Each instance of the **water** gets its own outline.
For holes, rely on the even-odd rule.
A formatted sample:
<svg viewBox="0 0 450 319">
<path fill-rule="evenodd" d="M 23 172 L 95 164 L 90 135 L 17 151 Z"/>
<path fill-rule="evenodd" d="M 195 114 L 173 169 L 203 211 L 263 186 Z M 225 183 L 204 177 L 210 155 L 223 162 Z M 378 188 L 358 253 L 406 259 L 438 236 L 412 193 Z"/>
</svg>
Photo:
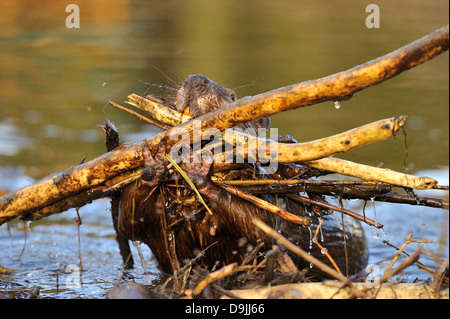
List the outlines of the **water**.
<svg viewBox="0 0 450 319">
<path fill-rule="evenodd" d="M 108 209 L 108 201 L 101 200 L 80 209 L 81 218 L 83 223 L 80 228 L 81 234 L 81 246 L 78 245 L 78 228 L 74 219 L 78 216 L 74 210 L 49 217 L 42 221 L 31 224 L 32 242 L 27 231 L 26 244 L 24 237 L 23 222 L 17 222 L 9 223 L 9 233 L 5 224 L 0 228 L 0 251 L 2 252 L 0 266 L 17 271 L 9 274 L 0 274 L 0 287 L 4 289 L 17 292 L 39 286 L 40 290 L 40 296 L 44 298 L 104 298 L 106 294 L 114 285 L 122 274 L 122 261 L 115 238 L 115 234 Z M 133 279 L 139 283 L 151 285 L 153 280 L 159 279 L 159 273 L 151 259 L 151 254 L 147 247 L 142 247 L 142 266 L 139 261 L 140 257 L 138 250 L 132 249 L 136 265 L 132 272 L 127 275 L 127 280 Z M 78 251 L 80 246 L 81 254 L 82 272 Z M 10 289 L 7 285 L 14 285 Z"/>
<path fill-rule="evenodd" d="M 410 254 L 416 250 L 419 246 L 439 255 L 448 256 L 449 252 L 448 239 L 449 219 L 447 210 L 417 206 L 393 204 L 379 202 L 375 202 L 376 208 L 376 217 L 378 222 L 384 225 L 383 230 L 375 230 L 375 228 L 365 225 L 366 236 L 369 246 L 369 265 L 377 263 L 382 259 L 396 253 L 397 250 L 385 244 L 384 240 L 398 248 L 400 248 L 411 231 L 413 233 L 412 240 L 431 240 L 433 243 L 413 243 L 408 245 L 405 251 Z M 421 176 L 428 176 L 436 179 L 440 181 L 442 185 L 448 185 L 448 168 L 440 170 L 416 172 Z M 407 281 L 413 281 L 417 279 L 425 281 L 431 277 L 414 266 L 407 269 L 403 279 Z M 448 192 L 431 190 L 415 192 L 420 196 L 429 197 L 444 198 L 448 199 Z M 431 269 L 436 270 L 437 264 L 431 259 L 422 255 L 419 261 Z M 370 213 L 369 205 L 366 206 L 366 216 L 373 219 L 373 217 Z M 401 258 L 396 265 L 399 265 Z"/>
<path fill-rule="evenodd" d="M 4 225 L 0 227 L 0 266 L 17 271 L 9 274 L 0 274 L 0 289 L 17 292 L 31 289 L 37 286 L 41 287 L 40 296 L 44 298 L 104 298 L 122 275 L 122 262 L 116 241 L 109 210 L 109 200 L 98 200 L 78 210 L 83 224 L 80 227 L 80 247 L 78 243 L 78 227 L 76 221 L 77 215 L 74 209 L 44 219 L 30 224 L 17 221 Z M 413 239 L 433 240 L 432 244 L 419 244 L 424 248 L 435 253 L 442 253 L 448 256 L 448 211 L 432 208 L 376 202 L 377 208 L 377 221 L 384 224 L 385 233 L 370 226 L 364 226 L 369 247 L 369 267 L 375 267 L 382 273 L 388 264 L 374 265 L 380 261 L 396 253 L 395 249 L 382 242 L 387 241 L 397 247 L 401 246 L 409 233 L 413 231 Z M 141 284 L 154 285 L 161 275 L 148 247 L 137 244 L 136 246 L 131 245 L 135 264 L 134 269 L 126 273 L 126 280 L 133 280 Z M 431 276 L 413 266 L 406 269 L 403 279 L 409 282 L 416 280 L 429 281 Z M 444 170 L 423 172 L 448 184 L 448 169 Z M 356 201 L 344 201 L 344 207 L 361 213 L 363 204 Z M 437 265 L 430 259 L 422 255 L 420 261 L 433 270 Z M 418 244 L 410 244 L 405 251 L 411 253 L 418 248 Z M 366 205 L 366 217 L 373 218 L 370 203 Z M 429 196 L 442 196 L 442 192 L 424 191 Z M 81 252 L 82 273 L 80 265 L 79 247 Z M 379 233 L 376 239 L 371 235 L 375 232 Z M 322 243 L 325 249 L 327 243 Z"/>
<path fill-rule="evenodd" d="M 377 1 L 382 14 L 380 29 L 365 28 L 366 4 L 352 1 L 245 1 L 230 0 L 216 1 L 196 0 L 194 4 L 183 1 L 151 1 L 126 0 L 114 2 L 80 0 L 81 24 L 80 29 L 67 29 L 64 2 L 0 1 L 0 189 L 15 190 L 49 174 L 76 165 L 86 156 L 88 161 L 105 152 L 104 137 L 99 125 L 108 119 L 118 126 L 122 142 L 140 140 L 160 131 L 106 104 L 108 99 L 121 103 L 128 94 L 150 91 L 171 99 L 172 90 L 160 91 L 155 85 L 177 86 L 189 74 L 202 73 L 220 84 L 235 89 L 238 97 L 254 95 L 287 85 L 334 74 L 390 52 L 448 23 L 448 1 Z M 370 122 L 403 114 L 408 115 L 408 155 L 406 167 L 410 173 L 429 170 L 443 179 L 448 177 L 438 169 L 449 167 L 448 52 L 389 81 L 358 93 L 337 110 L 328 102 L 272 116 L 272 127 L 279 128 L 279 134 L 290 134 L 301 142 L 330 136 Z M 10 222 L 11 239 L 5 224 L 0 227 L 0 266 L 16 270 L 15 274 L 0 274 L 0 289 L 6 287 L 19 290 L 25 287 L 41 286 L 41 296 L 55 298 L 101 298 L 114 284 L 123 270 L 106 201 L 97 201 L 81 209 L 81 254 L 83 270 L 77 287 L 76 267 L 80 267 L 78 252 L 78 232 L 75 209 L 31 224 L 24 251 L 24 225 L 20 222 Z M 376 221 L 385 224 L 386 235 L 368 226 L 366 233 L 370 248 L 370 264 L 396 252 L 384 244 L 383 239 L 399 247 L 411 230 L 415 238 L 433 239 L 435 244 L 423 246 L 437 252 L 442 225 L 448 230 L 448 212 L 406 205 L 392 205 L 376 202 Z M 340 156 L 360 163 L 403 171 L 405 154 L 403 137 L 371 144 Z M 142 249 L 146 270 L 139 263 L 139 252 L 132 246 L 136 266 L 131 274 L 138 283 L 151 283 L 159 275 L 148 248 Z M 346 206 L 362 211 L 358 202 L 346 202 Z M 409 278 L 424 277 L 422 272 L 412 272 Z M 368 202 L 366 213 L 370 216 L 372 208 Z M 448 243 L 443 246 L 448 254 Z M 407 251 L 414 251 L 414 244 Z"/>
</svg>

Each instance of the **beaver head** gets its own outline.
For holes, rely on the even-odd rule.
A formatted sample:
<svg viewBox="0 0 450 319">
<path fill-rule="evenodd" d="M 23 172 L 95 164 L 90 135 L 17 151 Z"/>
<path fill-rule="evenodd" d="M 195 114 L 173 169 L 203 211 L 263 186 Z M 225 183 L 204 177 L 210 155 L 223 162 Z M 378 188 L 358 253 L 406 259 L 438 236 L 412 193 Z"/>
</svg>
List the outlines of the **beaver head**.
<svg viewBox="0 0 450 319">
<path fill-rule="evenodd" d="M 177 93 L 175 104 L 177 110 L 193 117 L 197 117 L 212 111 L 217 108 L 235 101 L 237 96 L 233 90 L 223 87 L 203 75 L 189 75 Z"/>
</svg>

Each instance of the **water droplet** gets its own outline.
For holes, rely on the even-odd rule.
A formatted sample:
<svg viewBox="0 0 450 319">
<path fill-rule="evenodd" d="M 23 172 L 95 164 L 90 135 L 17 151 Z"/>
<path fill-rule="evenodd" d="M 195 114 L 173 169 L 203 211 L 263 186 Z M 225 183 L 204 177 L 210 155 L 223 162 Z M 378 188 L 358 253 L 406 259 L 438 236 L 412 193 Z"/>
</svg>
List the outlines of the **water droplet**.
<svg viewBox="0 0 450 319">
<path fill-rule="evenodd" d="M 321 226 L 319 230 L 320 234 L 320 240 L 322 244 L 324 242 L 324 238 L 322 230 L 322 228 Z M 319 222 L 321 219 L 322 218 L 319 218 Z"/>
<path fill-rule="evenodd" d="M 313 267 L 313 263 L 310 263 L 310 269 L 314 268 Z"/>
<path fill-rule="evenodd" d="M 321 254 L 324 254 L 328 251 L 326 250 L 328 249 L 324 248 L 322 249 L 321 250 Z"/>
<path fill-rule="evenodd" d="M 217 226 L 214 222 L 212 226 L 211 226 L 209 231 L 211 236 L 215 236 L 216 234 L 216 232 Z"/>
<path fill-rule="evenodd" d="M 372 237 L 375 239 L 377 239 L 381 236 L 376 232 L 374 232 Z"/>
<path fill-rule="evenodd" d="M 309 231 L 309 236 L 310 234 L 309 239 L 309 249 L 313 248 L 312 247 L 313 242 L 312 239 L 312 231 L 310 227 L 308 225 L 307 227 Z"/>
<path fill-rule="evenodd" d="M 334 105 L 336 109 L 340 109 L 341 105 L 341 101 L 334 101 Z"/>
</svg>

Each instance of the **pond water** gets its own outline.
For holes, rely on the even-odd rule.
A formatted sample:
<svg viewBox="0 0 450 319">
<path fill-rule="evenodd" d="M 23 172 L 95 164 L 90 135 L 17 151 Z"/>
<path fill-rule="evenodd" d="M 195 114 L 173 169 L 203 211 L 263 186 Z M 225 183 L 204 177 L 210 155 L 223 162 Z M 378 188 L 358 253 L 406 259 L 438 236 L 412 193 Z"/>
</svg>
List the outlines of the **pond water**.
<svg viewBox="0 0 450 319">
<path fill-rule="evenodd" d="M 158 89 L 159 84 L 177 87 L 187 75 L 201 73 L 221 84 L 236 90 L 238 97 L 254 95 L 287 85 L 334 74 L 385 54 L 448 24 L 448 1 L 397 1 L 379 0 L 380 28 L 366 28 L 366 3 L 351 1 L 249 1 L 225 0 L 161 1 L 117 0 L 77 1 L 80 11 L 80 29 L 66 28 L 66 1 L 0 1 L 0 190 L 13 191 L 49 174 L 77 164 L 86 156 L 90 160 L 105 152 L 104 137 L 98 126 L 109 119 L 119 128 L 122 142 L 138 141 L 159 131 L 108 105 L 107 99 L 120 103 L 131 93 L 153 92 L 170 98 L 174 91 Z M 361 163 L 435 177 L 443 185 L 448 185 L 449 145 L 448 52 L 384 83 L 360 92 L 337 108 L 329 102 L 275 115 L 271 122 L 280 134 L 291 134 L 301 142 L 333 135 L 360 125 L 402 114 L 408 116 L 406 145 L 402 133 L 397 138 L 375 143 L 339 156 Z M 16 221 L 0 227 L 0 266 L 17 271 L 0 277 L 0 289 L 41 286 L 41 296 L 56 298 L 101 297 L 113 286 L 121 272 L 121 262 L 108 210 L 108 202 L 102 200 L 81 208 L 80 246 L 83 269 L 80 287 L 70 283 L 76 273 L 65 274 L 66 266 L 79 267 L 78 230 L 75 209 L 32 224 L 24 244 L 24 224 Z M 394 253 L 394 249 L 383 244 L 383 239 L 399 247 L 411 230 L 414 238 L 434 240 L 433 244 L 424 245 L 428 250 L 448 252 L 448 240 L 442 246 L 439 242 L 444 232 L 448 239 L 448 212 L 433 208 L 375 203 L 376 219 L 385 225 L 386 236 L 369 228 L 365 231 L 370 243 L 372 263 Z M 131 272 L 136 281 L 146 285 L 159 277 L 148 249 L 143 248 L 147 274 L 139 265 Z M 409 279 L 429 277 L 410 268 Z M 360 203 L 348 202 L 347 206 L 361 211 Z M 374 212 L 370 202 L 366 208 L 367 215 Z"/>
<path fill-rule="evenodd" d="M 22 293 L 22 297 L 34 287 L 39 286 L 41 298 L 104 298 L 122 275 L 122 263 L 110 216 L 108 200 L 99 200 L 78 210 L 82 223 L 79 228 L 75 220 L 77 216 L 75 209 L 40 220 L 31 224 L 16 221 L 0 227 L 0 236 L 1 266 L 16 271 L 11 273 L 0 273 L 0 290 L 18 293 Z M 419 244 L 410 244 L 405 251 L 412 254 L 420 245 L 427 250 L 444 256 L 448 255 L 448 211 L 436 208 L 375 202 L 366 204 L 365 213 L 367 217 L 385 225 L 384 231 L 365 225 L 364 227 L 369 247 L 369 265 L 375 264 L 396 253 L 395 249 L 386 245 L 385 241 L 397 247 L 401 246 L 411 231 L 413 240 L 429 240 L 433 243 Z M 160 279 L 161 275 L 148 247 L 142 246 L 140 250 L 144 258 L 142 266 L 137 247 L 132 246 L 132 251 L 136 266 L 130 271 L 126 272 L 125 280 L 152 286 Z M 409 282 L 417 281 L 424 282 L 430 281 L 433 277 L 414 266 L 410 266 L 402 276 L 402 280 Z M 448 169 L 422 172 L 439 180 L 448 185 Z M 344 201 L 344 207 L 362 213 L 362 202 Z M 432 259 L 422 255 L 419 261 L 432 270 L 438 266 Z M 427 196 L 446 197 L 446 192 L 434 191 Z M 389 263 L 384 262 L 378 265 L 381 275 Z"/>
</svg>

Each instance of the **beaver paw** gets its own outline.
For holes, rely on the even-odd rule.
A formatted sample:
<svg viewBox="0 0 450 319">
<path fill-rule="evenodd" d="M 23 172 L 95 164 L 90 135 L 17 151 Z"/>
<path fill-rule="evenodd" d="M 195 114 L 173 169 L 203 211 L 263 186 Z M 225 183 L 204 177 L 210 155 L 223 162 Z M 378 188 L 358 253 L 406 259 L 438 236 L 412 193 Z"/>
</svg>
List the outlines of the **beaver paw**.
<svg viewBox="0 0 450 319">
<path fill-rule="evenodd" d="M 183 160 L 186 168 L 186 172 L 188 176 L 195 184 L 198 183 L 200 187 L 201 185 L 205 186 L 206 182 L 209 178 L 207 177 L 211 168 L 213 161 L 212 157 L 208 156 L 203 156 L 204 162 L 202 164 L 200 159 L 196 153 L 192 152 L 189 160 Z"/>
<path fill-rule="evenodd" d="M 147 185 L 151 187 L 155 187 L 168 175 L 171 165 L 169 161 L 165 158 L 166 148 L 166 140 L 162 140 L 158 146 L 158 148 L 154 156 L 152 156 L 150 147 L 148 145 L 143 148 L 143 154 L 145 166 L 141 176 L 142 184 Z"/>
</svg>

